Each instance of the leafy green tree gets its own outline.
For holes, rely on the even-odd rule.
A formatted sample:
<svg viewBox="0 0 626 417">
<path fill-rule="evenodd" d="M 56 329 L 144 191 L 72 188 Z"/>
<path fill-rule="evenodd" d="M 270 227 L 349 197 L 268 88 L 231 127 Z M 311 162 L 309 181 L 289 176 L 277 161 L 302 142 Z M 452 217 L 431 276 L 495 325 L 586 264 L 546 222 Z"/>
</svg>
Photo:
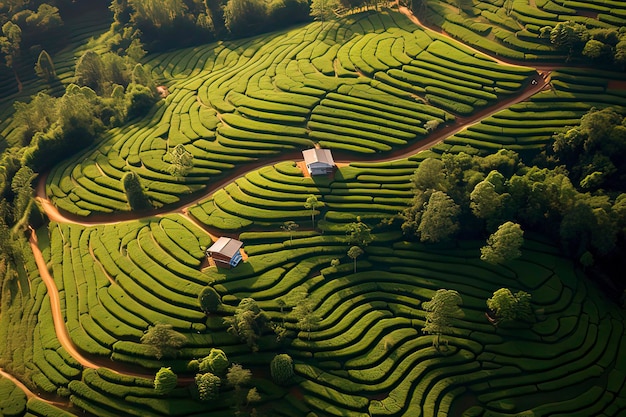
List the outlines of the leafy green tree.
<svg viewBox="0 0 626 417">
<path fill-rule="evenodd" d="M 179 349 L 187 342 L 187 338 L 182 334 L 174 330 L 172 326 L 168 324 L 157 323 L 153 326 L 150 326 L 141 338 L 141 343 L 152 347 L 155 353 L 155 357 L 158 359 L 165 357 L 176 357 Z"/>
<path fill-rule="evenodd" d="M 292 311 L 293 316 L 296 318 L 298 328 L 302 331 L 306 331 L 308 334 L 308 338 L 310 338 L 313 327 L 319 323 L 320 317 L 315 314 L 315 305 L 313 301 L 306 292 L 298 294 L 302 298 L 291 300 L 296 303 Z"/>
<path fill-rule="evenodd" d="M 427 158 L 421 162 L 411 178 L 411 181 L 415 189 L 423 191 L 430 189 L 433 190 L 442 190 L 445 186 L 446 181 L 445 172 L 445 165 L 442 160 L 435 158 Z"/>
<path fill-rule="evenodd" d="M 8 21 L 2 25 L 2 32 L 3 36 L 0 36 L 0 50 L 4 55 L 6 67 L 13 69 L 13 71 L 19 91 L 22 91 L 22 84 L 16 69 L 16 62 L 19 58 L 22 39 L 22 31 L 19 26 L 10 21 Z"/>
<path fill-rule="evenodd" d="M 176 374 L 168 367 L 162 367 L 156 374 L 154 381 L 154 388 L 157 394 L 163 395 L 167 395 L 173 391 L 177 384 L 178 378 Z"/>
<path fill-rule="evenodd" d="M 11 183 L 11 188 L 14 194 L 13 209 L 14 217 L 14 221 L 19 221 L 25 214 L 34 194 L 34 190 L 32 186 L 33 181 L 37 176 L 30 167 L 25 166 L 20 168 L 14 176 Z"/>
<path fill-rule="evenodd" d="M 525 291 L 520 291 L 514 294 L 507 288 L 501 288 L 494 292 L 492 297 L 487 300 L 487 306 L 495 315 L 496 320 L 495 325 L 505 322 L 520 320 L 529 321 L 533 319 L 533 315 L 532 308 L 530 303 L 531 295 Z"/>
<path fill-rule="evenodd" d="M 106 80 L 104 64 L 101 55 L 94 51 L 91 50 L 84 53 L 77 61 L 75 69 L 75 83 L 80 86 L 86 86 L 94 90 L 97 94 L 102 95 L 104 91 L 104 85 Z"/>
<path fill-rule="evenodd" d="M 616 44 L 614 54 L 614 63 L 619 66 L 623 69 L 626 68 L 626 38 L 625 36 L 623 41 L 622 39 L 619 43 Z"/>
<path fill-rule="evenodd" d="M 470 207 L 474 215 L 479 218 L 487 221 L 488 229 L 492 229 L 493 222 L 498 222 L 502 216 L 502 213 L 504 201 L 504 196 L 498 193 L 494 184 L 487 180 L 484 180 L 478 183 L 470 195 Z"/>
<path fill-rule="evenodd" d="M 170 160 L 170 165 L 168 168 L 169 173 L 175 177 L 178 178 L 186 176 L 191 170 L 194 164 L 193 161 L 193 155 L 186 149 L 184 145 L 178 143 L 174 148 L 170 150 L 169 154 Z"/>
<path fill-rule="evenodd" d="M 309 195 L 306 200 L 304 204 L 304 207 L 311 210 L 311 214 L 312 224 L 313 228 L 315 228 L 315 213 L 316 209 L 323 206 L 323 202 L 320 202 L 315 195 Z"/>
<path fill-rule="evenodd" d="M 248 392 L 246 398 L 246 406 L 250 405 L 251 404 L 259 402 L 261 399 L 261 397 L 256 387 L 252 387 Z M 250 416 L 254 415 L 252 412 Z M 254 413 L 254 408 L 253 411 Z"/>
<path fill-rule="evenodd" d="M 599 41 L 594 39 L 589 39 L 586 43 L 582 51 L 582 55 L 593 60 L 597 60 L 612 57 L 611 47 Z"/>
<path fill-rule="evenodd" d="M 420 235 L 421 242 L 431 242 L 435 243 L 447 240 L 459 229 L 459 224 L 457 219 L 460 213 L 460 207 L 445 193 L 441 191 L 434 191 L 431 195 L 423 213 L 417 230 Z"/>
<path fill-rule="evenodd" d="M 437 338 L 433 340 L 433 346 L 439 350 L 442 340 L 440 335 L 453 333 L 453 319 L 463 317 L 463 312 L 459 307 L 462 303 L 462 299 L 459 293 L 454 290 L 440 289 L 436 291 L 431 300 L 422 304 L 423 309 L 426 311 L 426 320 L 422 330 L 426 333 L 436 334 Z M 442 341 L 447 344 L 447 340 Z"/>
<path fill-rule="evenodd" d="M 351 245 L 367 246 L 374 239 L 371 233 L 371 228 L 361 221 L 361 217 L 357 215 L 356 221 L 348 224 L 346 228 L 346 233 L 348 237 L 348 243 Z"/>
<path fill-rule="evenodd" d="M 237 391 L 241 390 L 243 386 L 247 385 L 250 382 L 252 375 L 251 371 L 243 368 L 240 364 L 233 363 L 228 369 L 226 376 L 227 381 L 229 385 L 233 387 Z"/>
<path fill-rule="evenodd" d="M 205 286 L 198 295 L 198 299 L 200 307 L 205 314 L 215 313 L 215 312 L 219 311 L 222 301 L 220 296 L 214 288 L 210 286 Z"/>
<path fill-rule="evenodd" d="M 243 298 L 240 302 L 233 316 L 224 318 L 224 323 L 228 325 L 228 332 L 238 336 L 241 340 L 245 342 L 252 351 L 258 351 L 257 341 L 262 333 L 268 327 L 268 321 L 266 315 L 258 306 L 255 300 L 251 298 Z"/>
<path fill-rule="evenodd" d="M 340 7 L 340 2 L 337 0 L 312 0 L 310 4 L 310 15 L 316 20 L 321 21 L 323 27 L 324 22 L 331 19 L 335 17 L 334 11 Z"/>
<path fill-rule="evenodd" d="M 292 380 L 294 376 L 294 370 L 293 361 L 291 357 L 287 354 L 277 354 L 272 360 L 270 364 L 270 368 L 272 379 L 279 385 L 288 385 Z"/>
<path fill-rule="evenodd" d="M 135 172 L 129 171 L 122 178 L 122 184 L 131 210 L 136 211 L 150 209 L 152 206 L 141 185 L 139 177 Z"/>
<path fill-rule="evenodd" d="M 291 220 L 287 221 L 285 221 L 281 227 L 282 230 L 289 232 L 290 242 L 292 245 L 292 241 L 293 231 L 299 228 L 299 224 Z"/>
<path fill-rule="evenodd" d="M 362 249 L 357 246 L 353 246 L 348 250 L 347 255 L 353 260 L 354 266 L 353 270 L 355 274 L 357 271 L 357 258 L 364 253 Z"/>
<path fill-rule="evenodd" d="M 424 128 L 429 133 L 437 129 L 437 128 L 440 124 L 441 123 L 440 120 L 434 119 L 430 120 L 429 120 L 424 123 Z"/>
<path fill-rule="evenodd" d="M 219 392 L 221 384 L 221 379 L 217 376 L 209 372 L 202 374 L 197 374 L 194 378 L 198 395 L 201 401 L 208 401 L 216 399 L 219 395 Z"/>
<path fill-rule="evenodd" d="M 519 224 L 508 221 L 498 227 L 497 231 L 490 235 L 487 241 L 487 245 L 481 248 L 481 259 L 487 262 L 495 264 L 502 263 L 518 258 L 521 254 L 520 249 L 523 243 L 523 231 Z"/>
<path fill-rule="evenodd" d="M 568 50 L 569 55 L 572 55 L 575 50 L 581 48 L 589 40 L 589 33 L 585 26 L 572 21 L 558 23 L 550 32 L 550 40 L 552 44 L 558 48 Z"/>
<path fill-rule="evenodd" d="M 251 371 L 242 367 L 240 364 L 232 364 L 227 373 L 226 378 L 229 385 L 233 387 L 235 391 L 234 395 L 235 399 L 235 404 L 236 412 L 238 415 L 244 403 L 247 399 L 247 396 L 243 389 L 244 386 L 249 384 L 252 376 Z"/>
<path fill-rule="evenodd" d="M 267 19 L 267 7 L 265 2 L 261 0 L 228 0 L 224 9 L 224 16 L 225 26 L 231 34 L 239 36 L 257 34 L 264 30 Z"/>
<path fill-rule="evenodd" d="M 153 106 L 157 99 L 154 90 L 150 87 L 144 85 L 133 83 L 129 83 L 126 94 L 126 105 L 128 118 L 132 119 L 137 117 L 141 117 L 147 114 Z"/>
<path fill-rule="evenodd" d="M 188 369 L 192 371 L 203 373 L 210 372 L 218 376 L 224 376 L 230 364 L 230 363 L 224 351 L 216 348 L 212 348 L 207 356 L 199 360 L 193 360 L 188 363 Z"/>
<path fill-rule="evenodd" d="M 58 118 L 58 100 L 50 95 L 41 92 L 36 95 L 31 97 L 30 103 L 24 103 L 20 101 L 16 101 L 13 105 L 15 112 L 13 118 L 18 126 L 25 128 L 24 134 L 23 145 L 28 145 L 33 135 L 37 132 L 46 132 Z"/>
</svg>

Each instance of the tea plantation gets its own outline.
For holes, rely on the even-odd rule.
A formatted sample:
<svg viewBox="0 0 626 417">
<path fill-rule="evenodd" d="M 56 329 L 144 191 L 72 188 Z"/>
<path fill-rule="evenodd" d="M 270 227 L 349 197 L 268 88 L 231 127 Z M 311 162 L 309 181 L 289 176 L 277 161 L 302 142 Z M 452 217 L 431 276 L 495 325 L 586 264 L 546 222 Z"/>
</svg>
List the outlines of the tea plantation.
<svg viewBox="0 0 626 417">
<path fill-rule="evenodd" d="M 426 158 L 461 152 L 486 155 L 505 148 L 531 157 L 546 146 L 554 134 L 576 125 L 591 108 L 613 107 L 626 112 L 622 73 L 575 67 L 535 68 L 498 62 L 442 34 L 417 26 L 402 13 L 384 8 L 242 40 L 221 42 L 146 56 L 145 60 L 170 92 L 146 117 L 109 131 L 92 147 L 54 167 L 44 179 L 46 196 L 59 210 L 48 224 L 37 229 L 38 248 L 24 262 L 27 275 L 3 284 L 0 336 L 14 352 L 13 361 L 0 364 L 9 373 L 24 375 L 31 392 L 24 392 L 6 378 L 0 378 L 0 416 L 217 416 L 250 415 L 281 416 L 458 416 L 471 417 L 626 416 L 626 313 L 610 300 L 547 237 L 527 232 L 519 258 L 497 266 L 480 260 L 482 241 L 464 240 L 434 244 L 408 242 L 394 218 L 414 200 L 412 175 Z M 538 27 L 572 18 L 583 19 L 578 10 L 595 10 L 591 25 L 612 27 L 623 23 L 625 8 L 612 1 L 513 1 L 510 14 L 502 15 L 503 1 L 474 2 L 472 20 L 459 18 L 457 2 L 424 2 L 423 15 L 451 36 L 502 57 L 541 62 L 560 60 L 559 52 L 537 46 Z M 427 316 L 423 306 L 442 287 L 461 294 L 463 316 L 455 320 L 445 348 L 434 348 L 435 336 L 421 332 Z M 502 287 L 531 293 L 534 321 L 493 326 L 486 316 L 486 300 Z M 218 348 L 229 360 L 252 372 L 241 384 L 224 375 L 213 398 L 196 386 L 199 363 Z M 245 260 L 232 270 L 210 266 L 204 251 L 221 235 L 244 241 Z M 303 172 L 301 151 L 316 145 L 332 149 L 339 166 L 331 175 L 312 177 Z M 184 342 L 170 356 L 144 341 L 146 334 L 161 324 L 182 335 Z M 132 212 L 121 178 L 134 171 L 154 210 Z M 369 225 L 373 239 L 356 258 L 349 255 L 348 227 L 356 221 Z M 184 176 L 171 174 L 170 150 L 179 144 L 193 156 L 193 167 Z M 272 360 L 282 353 L 293 359 L 293 377 L 275 378 Z M 166 367 L 179 377 L 167 393 L 155 389 L 155 376 Z M 422 151 L 421 144 L 455 126 L 465 128 Z M 514 101 L 538 81 L 547 86 L 526 101 Z M 252 330 L 239 313 L 254 300 Z M 56 333 L 53 308 L 67 329 L 68 341 Z M 206 309 L 198 297 L 208 289 L 215 297 L 213 306 Z M 51 304 L 50 287 L 59 294 L 59 305 Z M 89 362 L 71 356 L 70 345 Z"/>
</svg>

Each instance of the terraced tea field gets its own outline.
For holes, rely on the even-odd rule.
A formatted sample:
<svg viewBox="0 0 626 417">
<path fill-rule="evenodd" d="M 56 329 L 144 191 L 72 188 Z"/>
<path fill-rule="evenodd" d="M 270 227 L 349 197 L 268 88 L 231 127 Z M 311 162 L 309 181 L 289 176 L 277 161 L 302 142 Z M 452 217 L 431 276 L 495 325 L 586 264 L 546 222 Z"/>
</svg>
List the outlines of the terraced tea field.
<svg viewBox="0 0 626 417">
<path fill-rule="evenodd" d="M 439 1 L 429 0 L 420 3 L 421 7 L 416 6 L 416 10 L 426 22 L 443 30 L 451 36 L 465 43 L 490 52 L 498 56 L 512 59 L 532 61 L 536 60 L 562 62 L 566 59 L 566 54 L 551 47 L 549 40 L 541 37 L 541 29 L 545 27 L 555 27 L 558 23 L 569 21 L 579 23 L 590 29 L 607 29 L 626 26 L 626 4 L 620 1 L 606 0 L 594 0 L 582 2 L 575 0 L 545 0 L 529 1 L 507 0 L 492 0 L 477 2 L 467 2 L 452 0 Z"/>
<path fill-rule="evenodd" d="M 18 395 L 4 402 L 1 393 L 17 391 L 10 382 L 0 378 L 0 412 L 14 415 L 181 416 L 231 416 L 235 413 L 290 417 L 363 416 L 604 416 L 626 416 L 626 350 L 625 313 L 606 299 L 578 268 L 541 236 L 527 234 L 520 259 L 496 266 L 480 261 L 480 241 L 430 245 L 406 242 L 398 226 L 385 222 L 402 211 L 413 198 L 411 175 L 425 158 L 448 152 L 490 152 L 503 148 L 530 154 L 545 146 L 554 132 L 574 126 L 591 107 L 623 106 L 625 95 L 617 73 L 563 68 L 552 71 L 499 63 L 444 36 L 416 26 L 402 14 L 385 9 L 235 42 L 225 42 L 149 56 L 149 63 L 172 92 L 147 118 L 109 132 L 102 142 L 53 169 L 38 192 L 51 222 L 31 240 L 36 257 L 26 263 L 33 300 L 24 305 L 24 316 L 32 323 L 34 346 L 23 354 L 35 391 L 56 404 Z M 201 401 L 194 397 L 189 361 L 207 356 L 213 347 L 224 350 L 230 361 L 250 369 L 261 399 L 243 405 L 239 390 L 223 381 L 218 400 Z M 434 349 L 432 335 L 424 335 L 425 303 L 440 288 L 456 289 L 462 297 L 464 316 L 456 321 L 446 350 Z M 530 292 L 536 322 L 495 327 L 485 318 L 486 300 L 500 287 Z M 241 299 L 254 298 L 269 320 L 287 329 L 281 341 L 269 327 L 262 330 L 256 352 L 229 331 L 224 319 L 233 315 Z M 209 266 L 203 253 L 218 236 L 234 236 L 245 242 L 246 261 L 230 271 Z M 167 323 L 186 338 L 175 358 L 158 358 L 154 349 L 140 341 L 147 327 Z M 332 175 L 310 178 L 300 169 L 301 152 L 317 143 L 332 149 L 341 166 Z M 129 170 L 138 173 L 155 210 L 145 215 L 130 212 L 120 178 Z M 370 226 L 374 239 L 357 259 L 349 258 L 346 227 L 358 218 Z M 292 356 L 296 375 L 291 386 L 278 386 L 270 377 L 270 362 L 280 352 Z M 177 178 L 169 173 L 168 150 L 181 144 L 195 157 L 192 172 Z M 154 374 L 164 365 L 179 374 L 178 386 L 167 396 L 154 391 Z M 197 297 L 209 285 L 223 301 L 217 312 L 204 314 Z M 302 326 L 291 301 L 306 290 L 311 326 Z M 323 204 L 310 210 L 304 204 L 312 194 Z M 532 96 L 532 79 L 548 87 Z M 280 229 L 290 219 L 300 226 L 292 232 Z M 72 405 L 69 413 L 55 408 L 59 401 Z M 430 133 L 424 124 L 433 121 L 439 126 Z M 537 8 L 551 3 L 537 0 Z"/>
<path fill-rule="evenodd" d="M 310 25 L 280 34 L 254 38 L 248 41 L 214 44 L 152 57 L 149 63 L 169 81 L 170 96 L 148 117 L 134 125 L 115 130 L 99 145 L 55 168 L 48 178 L 47 191 L 56 206 L 78 216 L 129 210 L 119 179 L 130 169 L 138 174 L 154 206 L 158 208 L 205 189 L 208 183 L 250 163 L 293 157 L 315 143 L 351 157 L 377 155 L 404 148 L 424 138 L 427 133 L 423 123 L 435 121 L 443 126 L 460 116 L 474 113 L 520 91 L 537 72 L 529 68 L 500 65 L 441 36 L 417 28 L 403 15 L 391 11 L 357 15 L 344 21 Z M 176 178 L 168 173 L 168 150 L 181 143 L 194 157 L 194 170 L 184 178 Z"/>
</svg>

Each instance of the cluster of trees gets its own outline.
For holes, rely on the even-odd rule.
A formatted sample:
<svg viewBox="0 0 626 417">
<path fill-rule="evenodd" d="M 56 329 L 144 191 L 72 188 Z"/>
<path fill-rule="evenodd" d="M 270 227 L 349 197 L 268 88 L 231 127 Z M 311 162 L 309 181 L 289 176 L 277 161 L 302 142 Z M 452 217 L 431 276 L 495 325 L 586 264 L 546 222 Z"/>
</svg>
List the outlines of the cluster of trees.
<svg viewBox="0 0 626 417">
<path fill-rule="evenodd" d="M 464 314 L 460 307 L 463 302 L 461 295 L 455 290 L 439 289 L 433 295 L 430 301 L 425 302 L 421 305 L 425 313 L 425 321 L 422 331 L 436 336 L 433 340 L 433 346 L 439 351 L 443 342 L 447 347 L 448 341 L 441 336 L 454 333 L 454 321 L 463 317 Z M 535 317 L 531 304 L 531 295 L 523 290 L 513 294 L 509 288 L 500 288 L 494 292 L 492 297 L 486 300 L 488 310 L 487 319 L 495 326 L 516 321 L 529 323 L 534 321 Z"/>
<path fill-rule="evenodd" d="M 621 27 L 618 29 L 609 29 L 599 28 L 589 29 L 582 24 L 571 21 L 557 23 L 556 27 L 546 26 L 541 28 L 540 35 L 542 38 L 549 39 L 551 44 L 557 48 L 562 50 L 567 51 L 569 57 L 583 56 L 594 61 L 610 64 L 614 64 L 623 69 L 626 68 L 626 27 Z"/>
<path fill-rule="evenodd" d="M 426 242 L 438 242 L 448 240 L 459 234 L 468 237 L 482 237 L 491 234 L 487 247 L 483 249 L 483 259 L 498 262 L 517 256 L 523 231 L 535 230 L 557 239 L 569 254 L 579 260 L 583 254 L 587 266 L 599 257 L 606 258 L 623 253 L 626 245 L 626 195 L 623 191 L 623 167 L 618 158 L 624 147 L 622 117 L 616 117 L 612 110 L 593 111 L 584 117 L 582 126 L 556 137 L 550 152 L 543 153 L 534 162 L 544 166 L 526 166 L 515 151 L 505 150 L 483 157 L 471 148 L 457 154 L 444 154 L 440 159 L 430 158 L 423 161 L 412 177 L 415 193 L 412 204 L 401 213 L 402 229 L 407 236 Z M 577 156 L 570 161 L 566 158 L 569 154 Z M 607 119 L 616 120 L 615 124 L 608 123 Z"/>
<path fill-rule="evenodd" d="M 323 21 L 331 19 L 335 17 L 342 12 L 365 7 L 369 8 L 370 7 L 378 8 L 381 4 L 386 3 L 381 0 L 312 0 L 310 6 L 310 14 L 317 20 Z"/>
<path fill-rule="evenodd" d="M 309 19 L 309 6 L 306 0 L 183 0 L 113 0 L 110 7 L 114 14 L 114 29 L 123 36 L 133 33 L 140 34 L 141 39 L 151 50 L 162 49 L 189 44 L 204 43 L 229 36 L 237 37 L 248 36 L 306 21 Z"/>
<path fill-rule="evenodd" d="M 250 384 L 252 372 L 238 364 L 231 364 L 223 350 L 213 348 L 207 357 L 197 360 L 192 360 L 189 364 L 189 370 L 196 372 L 194 383 L 190 388 L 192 397 L 202 401 L 214 401 L 218 399 L 222 388 L 222 380 L 226 380 L 226 385 L 234 389 L 233 401 L 238 413 L 242 412 L 242 406 L 248 406 L 261 400 L 260 396 L 256 387 L 247 388 Z M 168 367 L 161 367 L 154 377 L 154 389 L 157 394 L 164 396 L 170 395 L 176 388 L 178 381 L 178 376 Z"/>
<path fill-rule="evenodd" d="M 444 154 L 440 159 L 430 158 L 422 162 L 412 178 L 416 190 L 413 203 L 401 213 L 402 229 L 407 236 L 426 242 L 442 242 L 459 235 L 472 238 L 489 236 L 486 245 L 481 251 L 482 259 L 489 262 L 502 263 L 519 256 L 525 230 L 541 232 L 559 241 L 566 252 L 587 267 L 595 265 L 594 271 L 601 272 L 615 280 L 614 285 L 621 290 L 626 284 L 618 277 L 624 261 L 620 255 L 626 248 L 626 169 L 621 160 L 626 150 L 626 118 L 613 108 L 593 109 L 581 119 L 581 125 L 556 134 L 548 148 L 533 160 L 534 167 L 525 165 L 516 152 L 505 150 L 483 157 L 471 148 L 457 154 Z"/>
<path fill-rule="evenodd" d="M 12 0 L 0 3 L 0 25 L 2 29 L 0 35 L 0 55 L 3 59 L 5 66 L 13 70 L 19 91 L 21 88 L 21 83 L 19 73 L 16 68 L 19 64 L 22 57 L 22 50 L 39 49 L 48 44 L 48 40 L 59 36 L 59 29 L 64 25 L 56 3 L 65 3 L 52 1 L 44 3 L 26 0 Z"/>
<path fill-rule="evenodd" d="M 134 50 L 123 56 L 111 52 L 101 55 L 92 51 L 86 52 L 77 60 L 74 83 L 67 86 L 65 93 L 60 97 L 54 97 L 42 92 L 32 97 L 29 103 L 15 102 L 14 123 L 18 126 L 21 143 L 17 144 L 21 157 L 21 163 L 30 167 L 39 172 L 68 157 L 70 152 L 75 152 L 90 145 L 104 129 L 119 125 L 133 118 L 144 115 L 151 108 L 158 98 L 155 82 L 152 78 L 150 70 L 137 62 L 136 58 L 140 58 L 144 52 Z M 44 58 L 41 65 L 42 72 L 54 75 L 54 66 Z"/>
</svg>

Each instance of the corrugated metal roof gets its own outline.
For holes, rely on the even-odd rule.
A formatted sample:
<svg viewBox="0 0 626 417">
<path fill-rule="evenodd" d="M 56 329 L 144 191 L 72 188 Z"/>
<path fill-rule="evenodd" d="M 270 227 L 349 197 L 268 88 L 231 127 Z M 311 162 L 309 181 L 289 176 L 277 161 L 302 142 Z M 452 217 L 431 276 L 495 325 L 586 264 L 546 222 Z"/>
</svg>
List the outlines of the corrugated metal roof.
<svg viewBox="0 0 626 417">
<path fill-rule="evenodd" d="M 220 237 L 206 252 L 213 253 L 218 253 L 231 258 L 236 254 L 243 245 L 243 242 L 236 239 L 225 237 Z"/>
<path fill-rule="evenodd" d="M 328 165 L 332 167 L 335 166 L 335 163 L 330 149 L 320 149 L 315 148 L 311 149 L 307 149 L 302 152 L 306 164 L 310 165 L 316 162 L 320 162 Z"/>
</svg>

